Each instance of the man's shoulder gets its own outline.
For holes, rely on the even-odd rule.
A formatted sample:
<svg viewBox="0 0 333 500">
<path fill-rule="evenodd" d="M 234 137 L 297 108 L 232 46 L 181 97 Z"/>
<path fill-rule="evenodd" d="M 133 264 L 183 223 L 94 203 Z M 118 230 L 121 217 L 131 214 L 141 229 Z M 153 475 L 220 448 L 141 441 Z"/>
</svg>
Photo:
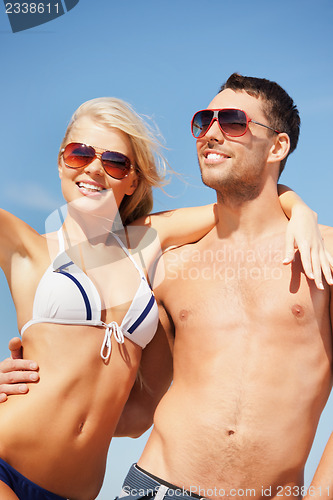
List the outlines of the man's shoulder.
<svg viewBox="0 0 333 500">
<path fill-rule="evenodd" d="M 322 233 L 326 232 L 328 233 L 332 233 L 333 235 L 333 227 L 325 225 L 319 224 L 320 229 Z"/>
<path fill-rule="evenodd" d="M 200 249 L 196 243 L 175 247 L 170 247 L 160 256 L 155 267 L 155 271 L 153 283 L 154 288 L 159 296 L 164 291 L 166 291 L 170 286 L 174 286 L 174 282 L 182 276 L 181 270 L 194 262 L 197 262 L 200 257 Z"/>
</svg>

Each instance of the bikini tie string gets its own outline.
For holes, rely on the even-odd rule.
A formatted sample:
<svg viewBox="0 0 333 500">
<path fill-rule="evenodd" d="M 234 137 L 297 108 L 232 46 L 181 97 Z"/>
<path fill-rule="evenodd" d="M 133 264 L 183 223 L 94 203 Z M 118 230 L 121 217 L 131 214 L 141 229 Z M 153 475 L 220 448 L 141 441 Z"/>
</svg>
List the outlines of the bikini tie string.
<svg viewBox="0 0 333 500">
<path fill-rule="evenodd" d="M 124 337 L 123 333 L 121 329 L 116 321 L 112 321 L 112 322 L 108 324 L 104 324 L 106 327 L 105 334 L 103 342 L 100 353 L 101 356 L 104 361 L 108 360 L 111 354 L 112 345 L 111 340 L 112 334 L 116 341 L 120 344 L 124 344 Z M 106 354 L 103 353 L 106 349 Z"/>
</svg>

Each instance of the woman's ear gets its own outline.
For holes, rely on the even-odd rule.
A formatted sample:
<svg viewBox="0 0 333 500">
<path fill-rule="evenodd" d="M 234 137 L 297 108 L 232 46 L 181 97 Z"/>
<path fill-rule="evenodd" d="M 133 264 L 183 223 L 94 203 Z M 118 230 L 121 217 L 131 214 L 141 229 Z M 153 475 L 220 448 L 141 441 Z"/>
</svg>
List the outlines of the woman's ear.
<svg viewBox="0 0 333 500">
<path fill-rule="evenodd" d="M 62 158 L 60 158 L 58 162 L 58 168 L 59 178 L 62 179 L 62 173 L 63 167 L 62 162 Z"/>
<path fill-rule="evenodd" d="M 280 162 L 288 155 L 290 148 L 290 139 L 287 133 L 279 133 L 276 138 L 275 143 L 271 146 L 268 157 L 267 163 L 273 163 Z"/>
<path fill-rule="evenodd" d="M 138 185 L 138 176 L 136 172 L 134 171 L 130 173 L 129 177 L 129 181 L 128 186 L 126 191 L 126 195 L 131 196 L 135 191 Z"/>
</svg>

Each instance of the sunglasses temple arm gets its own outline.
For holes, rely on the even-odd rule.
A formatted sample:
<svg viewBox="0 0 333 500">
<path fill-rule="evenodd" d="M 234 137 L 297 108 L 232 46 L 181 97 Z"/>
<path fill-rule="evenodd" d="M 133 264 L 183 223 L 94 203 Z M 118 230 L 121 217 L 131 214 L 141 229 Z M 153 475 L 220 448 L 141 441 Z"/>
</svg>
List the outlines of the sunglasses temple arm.
<svg viewBox="0 0 333 500">
<path fill-rule="evenodd" d="M 277 133 L 277 134 L 281 133 L 279 131 L 271 127 L 264 124 L 258 122 L 252 119 L 249 121 L 255 124 L 257 124 L 273 131 Z"/>
</svg>

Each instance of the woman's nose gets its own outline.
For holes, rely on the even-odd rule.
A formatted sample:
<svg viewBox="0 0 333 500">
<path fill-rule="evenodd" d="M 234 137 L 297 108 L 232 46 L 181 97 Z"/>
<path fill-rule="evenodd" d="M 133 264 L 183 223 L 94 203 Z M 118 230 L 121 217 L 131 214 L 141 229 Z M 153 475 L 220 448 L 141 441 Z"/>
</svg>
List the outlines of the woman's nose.
<svg viewBox="0 0 333 500">
<path fill-rule="evenodd" d="M 88 172 L 100 175 L 104 174 L 104 169 L 102 163 L 102 161 L 100 155 L 96 155 L 92 162 L 87 165 L 86 164 L 85 171 Z"/>
</svg>

